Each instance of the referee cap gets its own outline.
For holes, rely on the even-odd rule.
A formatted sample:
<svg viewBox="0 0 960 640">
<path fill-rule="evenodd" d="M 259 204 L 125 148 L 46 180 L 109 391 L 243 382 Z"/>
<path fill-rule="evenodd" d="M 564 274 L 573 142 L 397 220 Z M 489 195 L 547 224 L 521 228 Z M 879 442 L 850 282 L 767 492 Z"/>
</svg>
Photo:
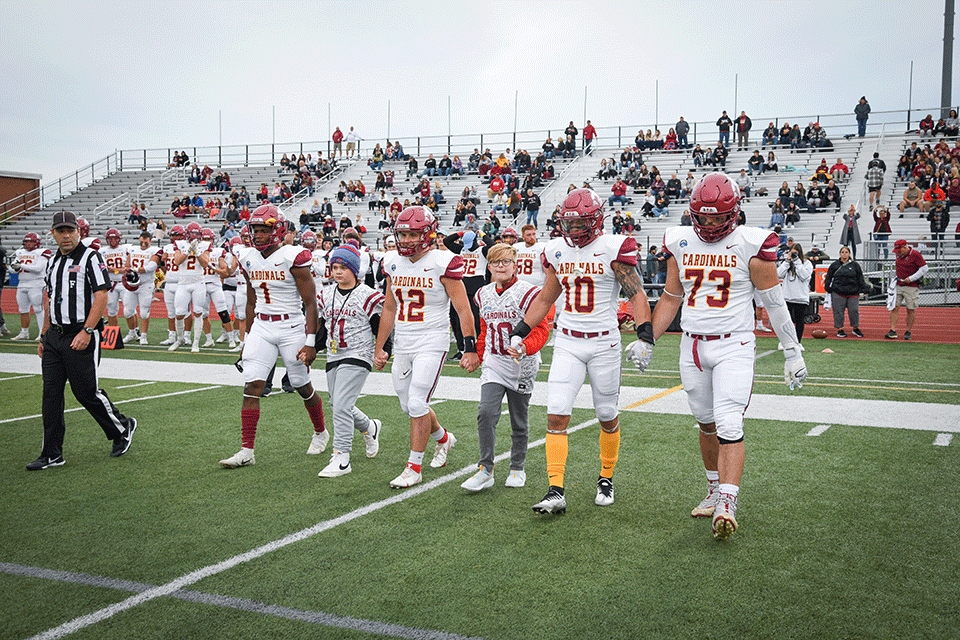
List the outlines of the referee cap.
<svg viewBox="0 0 960 640">
<path fill-rule="evenodd" d="M 51 229 L 54 229 L 62 227 L 70 227 L 76 229 L 80 228 L 79 227 L 76 215 L 74 213 L 67 211 L 62 211 L 54 214 Z"/>
<path fill-rule="evenodd" d="M 361 258 L 359 250 L 351 245 L 346 244 L 340 246 L 333 250 L 329 263 L 332 265 L 338 263 L 346 267 L 353 272 L 355 277 L 359 277 L 360 263 Z"/>
</svg>

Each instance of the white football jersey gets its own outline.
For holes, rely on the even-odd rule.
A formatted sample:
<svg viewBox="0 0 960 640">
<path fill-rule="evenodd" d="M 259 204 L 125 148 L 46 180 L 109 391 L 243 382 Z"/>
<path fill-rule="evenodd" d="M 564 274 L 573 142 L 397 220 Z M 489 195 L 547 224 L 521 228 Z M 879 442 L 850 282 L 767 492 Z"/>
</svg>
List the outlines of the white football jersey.
<svg viewBox="0 0 960 640">
<path fill-rule="evenodd" d="M 332 279 L 332 275 L 328 261 L 330 251 L 325 251 L 321 249 L 317 249 L 312 252 L 312 272 L 318 296 L 323 287 L 331 283 Z"/>
<path fill-rule="evenodd" d="M 766 261 L 775 261 L 779 240 L 778 236 L 769 230 L 739 225 L 732 233 L 716 243 L 704 243 L 696 234 L 693 227 L 672 227 L 665 232 L 663 244 L 665 251 L 676 259 L 680 278 L 684 291 L 684 299 L 681 303 L 681 327 L 688 333 L 699 335 L 723 335 L 728 333 L 753 331 L 755 324 L 752 301 L 755 287 L 750 277 L 749 262 L 754 257 Z"/>
<path fill-rule="evenodd" d="M 482 319 L 483 345 L 481 383 L 494 382 L 520 393 L 528 394 L 532 392 L 533 383 L 541 361 L 539 353 L 521 358 L 519 363 L 505 351 L 510 345 L 509 333 L 521 320 L 540 291 L 540 287 L 519 279 L 505 291 L 498 292 L 496 282 L 481 287 L 473 297 Z"/>
<path fill-rule="evenodd" d="M 517 275 L 518 279 L 534 284 L 542 287 L 545 281 L 545 273 L 542 263 L 542 255 L 545 247 L 545 243 L 538 242 L 529 247 L 522 241 L 513 245 L 517 251 Z"/>
<path fill-rule="evenodd" d="M 174 243 L 175 248 L 188 257 L 179 265 L 179 282 L 185 284 L 189 284 L 202 282 L 204 277 L 204 271 L 202 266 L 199 261 L 199 255 L 210 249 L 210 242 L 206 241 L 199 241 L 194 255 L 190 255 L 191 247 L 191 241 L 187 240 L 181 240 Z"/>
<path fill-rule="evenodd" d="M 131 244 L 128 248 L 128 254 L 130 262 L 130 268 L 137 270 L 141 268 L 145 268 L 146 264 L 156 256 L 163 254 L 157 247 L 151 246 L 146 249 L 141 249 L 139 244 L 135 246 Z M 152 276 L 149 284 L 153 283 Z M 144 282 L 143 277 L 140 282 Z"/>
<path fill-rule="evenodd" d="M 179 282 L 179 269 L 180 265 L 177 265 L 174 260 L 175 254 L 175 245 L 171 243 L 164 246 L 161 258 L 165 273 L 164 281 L 168 284 L 175 284 Z"/>
<path fill-rule="evenodd" d="M 327 363 L 348 359 L 359 359 L 372 366 L 373 362 L 376 337 L 371 329 L 370 320 L 374 315 L 381 314 L 385 296 L 380 292 L 361 283 L 345 294 L 341 292 L 336 284 L 325 287 L 318 296 L 319 306 L 319 317 L 326 322 L 328 341 L 327 347 L 328 351 Z"/>
<path fill-rule="evenodd" d="M 485 277 L 487 269 L 487 260 L 482 251 L 483 245 L 480 243 L 475 251 L 462 250 L 460 255 L 463 260 L 464 269 L 463 278 L 479 277 Z"/>
<path fill-rule="evenodd" d="M 458 280 L 463 279 L 463 259 L 459 255 L 449 252 L 429 250 L 416 263 L 396 252 L 389 252 L 384 259 L 385 272 L 390 278 L 390 288 L 396 300 L 397 310 L 394 334 L 394 353 L 403 354 L 427 351 L 447 351 L 450 343 L 450 327 L 449 316 L 450 300 L 440 277 Z"/>
<path fill-rule="evenodd" d="M 240 252 L 240 267 L 256 294 L 255 312 L 270 315 L 288 315 L 294 319 L 303 319 L 302 300 L 291 270 L 294 267 L 311 267 L 311 253 L 301 247 L 290 245 L 282 245 L 265 259 L 259 250 L 251 247 L 243 247 Z"/>
<path fill-rule="evenodd" d="M 208 263 L 208 267 L 204 269 L 204 282 L 207 284 L 212 284 L 218 286 L 222 286 L 223 282 L 218 274 L 214 272 L 213 267 L 219 267 L 219 258 L 226 256 L 226 251 L 221 247 L 215 247 L 209 250 L 210 252 Z"/>
<path fill-rule="evenodd" d="M 15 259 L 21 266 L 21 270 L 19 276 L 19 287 L 28 288 L 43 288 L 45 285 L 44 279 L 48 262 L 52 256 L 51 250 L 40 247 L 31 251 L 24 248 L 17 249 L 15 253 Z"/>
<path fill-rule="evenodd" d="M 100 253 L 104 260 L 112 283 L 117 283 L 122 281 L 124 272 L 126 267 L 126 261 L 128 250 L 128 246 L 123 244 L 118 245 L 115 249 L 108 245 L 100 249 Z"/>
<path fill-rule="evenodd" d="M 557 312 L 557 326 L 561 329 L 590 333 L 620 331 L 617 316 L 620 286 L 612 266 L 615 261 L 634 266 L 637 262 L 635 238 L 616 235 L 601 235 L 584 247 L 570 247 L 563 238 L 556 238 L 548 242 L 543 252 L 543 263 L 554 268 L 563 290 L 556 303 Z"/>
</svg>

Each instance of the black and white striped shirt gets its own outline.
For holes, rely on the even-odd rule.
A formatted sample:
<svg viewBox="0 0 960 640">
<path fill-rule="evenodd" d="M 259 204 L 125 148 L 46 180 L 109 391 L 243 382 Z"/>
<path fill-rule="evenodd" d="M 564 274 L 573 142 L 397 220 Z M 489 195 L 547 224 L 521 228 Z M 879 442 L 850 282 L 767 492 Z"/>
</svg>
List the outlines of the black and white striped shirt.
<svg viewBox="0 0 960 640">
<path fill-rule="evenodd" d="M 45 279 L 50 301 L 50 323 L 56 325 L 73 325 L 85 323 L 92 305 L 95 291 L 107 290 L 111 286 L 106 265 L 100 253 L 80 242 L 73 251 L 66 255 L 56 250 L 48 263 Z"/>
</svg>

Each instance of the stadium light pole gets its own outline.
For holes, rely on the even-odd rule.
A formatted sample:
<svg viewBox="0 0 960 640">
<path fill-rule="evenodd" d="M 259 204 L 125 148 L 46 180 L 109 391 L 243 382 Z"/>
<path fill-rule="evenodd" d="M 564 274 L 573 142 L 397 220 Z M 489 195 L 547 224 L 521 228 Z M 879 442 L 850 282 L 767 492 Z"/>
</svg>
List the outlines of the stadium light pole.
<svg viewBox="0 0 960 640">
<path fill-rule="evenodd" d="M 945 0 L 942 74 L 941 97 L 941 117 L 945 118 L 949 117 L 949 111 L 952 106 L 952 66 L 954 31 L 954 0 Z"/>
</svg>

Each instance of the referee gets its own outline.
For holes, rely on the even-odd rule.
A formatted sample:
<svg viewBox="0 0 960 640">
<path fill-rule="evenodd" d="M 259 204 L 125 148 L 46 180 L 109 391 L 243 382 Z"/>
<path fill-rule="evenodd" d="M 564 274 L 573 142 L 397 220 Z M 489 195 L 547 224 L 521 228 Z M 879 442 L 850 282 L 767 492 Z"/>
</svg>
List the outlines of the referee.
<svg viewBox="0 0 960 640">
<path fill-rule="evenodd" d="M 129 449 L 137 424 L 136 419 L 122 415 L 98 385 L 97 367 L 100 359 L 100 331 L 110 283 L 105 263 L 99 253 L 81 243 L 76 215 L 71 212 L 58 212 L 53 217 L 52 234 L 60 250 L 49 260 L 45 280 L 48 296 L 44 303 L 46 316 L 37 353 L 42 359 L 43 388 L 42 411 L 44 430 L 43 447 L 40 457 L 25 467 L 29 470 L 39 470 L 64 464 L 62 449 L 65 432 L 64 409 L 64 387 L 68 379 L 75 397 L 93 417 L 113 444 L 110 455 L 114 457 L 121 456 Z"/>
</svg>

